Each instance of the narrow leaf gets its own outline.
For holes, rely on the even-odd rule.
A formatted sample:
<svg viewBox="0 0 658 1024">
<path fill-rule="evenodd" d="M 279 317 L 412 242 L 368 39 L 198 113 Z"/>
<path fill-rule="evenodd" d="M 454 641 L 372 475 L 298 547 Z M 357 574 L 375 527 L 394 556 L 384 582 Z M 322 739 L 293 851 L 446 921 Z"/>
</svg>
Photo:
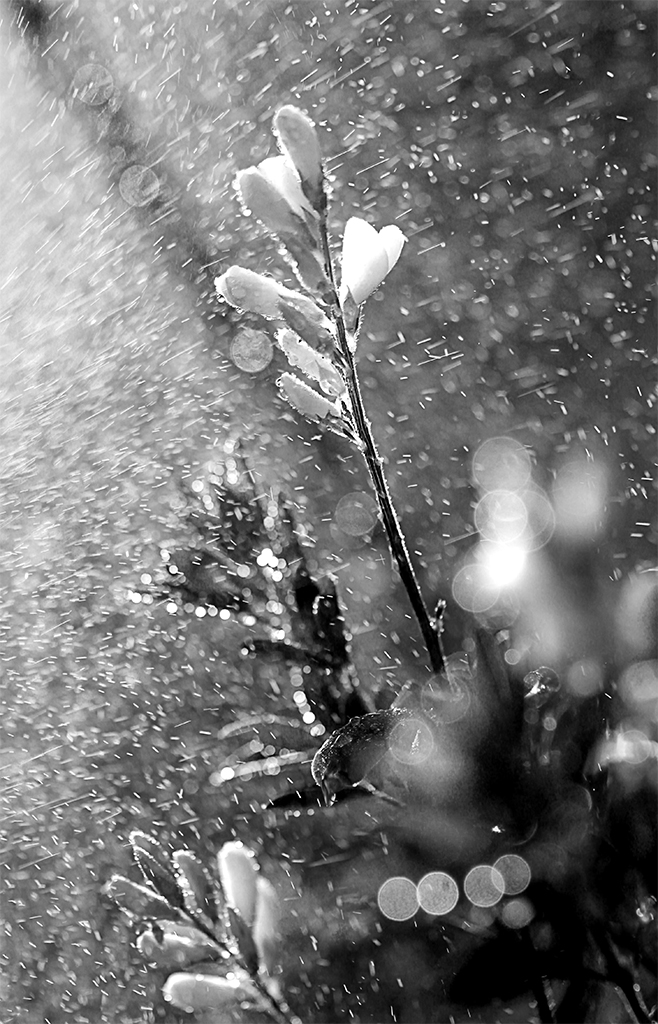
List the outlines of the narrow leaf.
<svg viewBox="0 0 658 1024">
<path fill-rule="evenodd" d="M 142 832 L 133 832 L 130 836 L 130 841 L 134 858 L 144 877 L 171 906 L 184 909 L 184 899 L 176 878 L 168 863 L 166 853 L 154 839 Z"/>
<path fill-rule="evenodd" d="M 254 976 L 258 973 L 259 965 L 259 956 L 251 930 L 238 910 L 233 907 L 229 906 L 228 911 L 229 924 L 239 952 L 245 966 L 250 975 Z"/>
<path fill-rule="evenodd" d="M 200 860 L 187 850 L 181 850 L 174 853 L 172 859 L 176 874 L 178 885 L 182 892 L 186 910 L 193 915 L 204 915 L 212 924 L 218 920 L 218 909 L 216 903 L 212 880 Z"/>
<path fill-rule="evenodd" d="M 164 898 L 152 889 L 133 882 L 123 876 L 113 875 L 103 888 L 103 893 L 116 903 L 123 912 L 134 918 L 178 917 L 178 911 L 170 906 Z"/>
</svg>

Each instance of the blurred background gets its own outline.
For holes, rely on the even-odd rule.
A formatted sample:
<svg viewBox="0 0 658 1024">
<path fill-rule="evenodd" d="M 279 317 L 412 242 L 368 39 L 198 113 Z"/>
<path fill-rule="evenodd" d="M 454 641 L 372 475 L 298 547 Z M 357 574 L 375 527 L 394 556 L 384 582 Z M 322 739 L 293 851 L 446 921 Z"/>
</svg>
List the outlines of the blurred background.
<svg viewBox="0 0 658 1024">
<path fill-rule="evenodd" d="M 140 593 L 160 572 L 162 551 L 190 543 L 181 488 L 197 490 L 241 440 L 261 490 L 284 489 L 313 540 L 312 565 L 336 574 L 352 634 L 354 660 L 366 692 L 393 691 L 425 665 L 421 643 L 378 524 L 364 466 L 342 440 L 302 422 L 277 396 L 275 381 L 285 364 L 263 324 L 228 310 L 213 297 L 212 278 L 235 262 L 292 283 L 274 245 L 239 209 L 232 183 L 236 170 L 276 153 L 269 125 L 278 104 L 295 102 L 319 125 L 332 186 L 331 223 L 337 245 L 347 216 L 398 225 L 409 239 L 399 264 L 367 307 L 359 354 L 364 395 L 427 602 L 448 598 L 447 644 L 459 651 L 467 612 L 517 628 L 517 662 L 551 665 L 583 696 L 625 677 L 628 703 L 618 718 L 655 740 L 655 638 L 649 603 L 655 590 L 655 342 L 656 6 L 653 0 L 490 0 L 327 2 L 292 0 L 5 2 L 1 10 L 0 113 L 2 533 L 1 591 L 4 942 L 3 1019 L 13 1023 L 177 1020 L 159 996 L 163 975 L 147 970 L 129 944 L 129 931 L 99 891 L 114 867 L 127 868 L 126 833 L 137 825 L 207 856 L 234 833 L 270 857 L 273 876 L 284 858 L 299 890 L 296 861 L 312 859 L 340 826 L 300 818 L 285 827 L 260 815 L 259 802 L 277 792 L 276 778 L 223 787 L 221 769 L 240 760 L 229 728 L 250 716 L 272 712 L 298 724 L 286 669 L 240 658 L 250 624 L 169 606 Z M 312 936 L 357 940 L 327 911 L 290 940 L 299 1001 L 313 988 L 313 1020 L 397 1018 L 359 993 L 359 966 L 342 993 L 317 1000 Z M 419 971 L 412 946 L 390 962 Z M 397 1019 L 424 1019 L 410 1002 Z"/>
</svg>

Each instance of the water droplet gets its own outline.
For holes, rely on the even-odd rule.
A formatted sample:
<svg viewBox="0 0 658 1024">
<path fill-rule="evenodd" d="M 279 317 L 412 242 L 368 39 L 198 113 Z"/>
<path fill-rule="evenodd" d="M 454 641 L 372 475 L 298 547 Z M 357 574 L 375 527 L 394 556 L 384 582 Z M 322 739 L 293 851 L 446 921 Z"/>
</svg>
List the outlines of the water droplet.
<svg viewBox="0 0 658 1024">
<path fill-rule="evenodd" d="M 414 916 L 418 908 L 417 886 L 409 879 L 403 876 L 396 876 L 388 879 L 383 883 L 378 892 L 377 901 L 381 913 L 390 920 L 402 921 L 407 920 Z"/>
<path fill-rule="evenodd" d="M 497 859 L 494 864 L 494 870 L 498 871 L 504 880 L 504 892 L 508 895 L 518 895 L 526 889 L 531 879 L 531 870 L 529 865 L 523 857 L 515 854 L 506 854 Z"/>
<path fill-rule="evenodd" d="M 520 443 L 509 437 L 496 437 L 485 441 L 475 454 L 472 466 L 473 477 L 478 485 L 485 491 L 500 489 L 517 490 L 525 486 L 530 478 L 531 462 L 529 454 Z"/>
<path fill-rule="evenodd" d="M 468 872 L 464 881 L 464 892 L 471 903 L 478 907 L 491 907 L 500 901 L 504 891 L 504 880 L 499 871 L 489 865 L 477 865 Z"/>
<path fill-rule="evenodd" d="M 417 887 L 418 900 L 421 908 L 428 913 L 436 916 L 446 914 L 453 910 L 459 900 L 459 890 L 456 882 L 448 873 L 438 871 L 429 873 L 422 878 Z"/>
<path fill-rule="evenodd" d="M 122 173 L 119 183 L 120 193 L 125 202 L 134 207 L 142 207 L 147 205 L 158 196 L 160 189 L 160 182 L 152 170 L 142 165 L 135 164 L 130 166 Z"/>
<path fill-rule="evenodd" d="M 504 905 L 500 915 L 504 924 L 511 928 L 522 928 L 528 925 L 534 916 L 534 909 L 530 901 L 525 898 L 511 900 Z"/>
<path fill-rule="evenodd" d="M 72 85 L 74 96 L 82 102 L 90 106 L 99 106 L 107 102 L 114 92 L 114 81 L 110 72 L 103 65 L 90 63 L 79 68 L 74 77 Z"/>
<path fill-rule="evenodd" d="M 266 368 L 271 361 L 273 353 L 273 345 L 268 336 L 265 332 L 246 327 L 235 337 L 231 344 L 230 351 L 231 359 L 237 367 L 245 372 L 257 373 Z"/>
<path fill-rule="evenodd" d="M 527 510 L 523 498 L 513 491 L 501 490 L 495 490 L 487 492 L 482 498 L 475 509 L 474 518 L 475 525 L 483 539 L 497 543 L 509 543 L 519 539 L 526 529 L 528 518 Z"/>
<path fill-rule="evenodd" d="M 338 503 L 334 517 L 336 524 L 343 532 L 353 536 L 362 536 L 371 532 L 375 527 L 377 520 L 377 504 L 367 493 L 358 491 L 345 495 Z"/>
<path fill-rule="evenodd" d="M 543 666 L 530 672 L 525 676 L 523 681 L 526 689 L 525 700 L 529 706 L 536 708 L 542 707 L 552 696 L 560 690 L 560 682 L 558 676 L 552 669 Z"/>
<path fill-rule="evenodd" d="M 395 725 L 389 739 L 389 749 L 393 757 L 400 762 L 406 764 L 421 764 L 429 759 L 434 749 L 434 741 L 431 731 L 426 723 L 416 717 L 402 721 Z"/>
</svg>

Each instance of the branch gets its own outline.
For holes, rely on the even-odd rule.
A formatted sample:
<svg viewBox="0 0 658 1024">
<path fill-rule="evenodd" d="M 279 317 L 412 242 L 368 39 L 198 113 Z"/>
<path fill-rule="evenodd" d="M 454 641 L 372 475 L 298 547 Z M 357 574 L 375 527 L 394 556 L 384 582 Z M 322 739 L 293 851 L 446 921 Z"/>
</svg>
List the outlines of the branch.
<svg viewBox="0 0 658 1024">
<path fill-rule="evenodd" d="M 349 346 L 347 328 L 338 297 L 325 217 L 323 217 L 320 229 L 326 269 L 331 285 L 331 314 L 337 329 L 339 350 L 346 376 L 346 382 L 355 424 L 381 513 L 390 548 L 397 564 L 400 576 L 407 592 L 415 615 L 420 627 L 433 671 L 438 675 L 444 667 L 444 663 L 438 632 L 433 624 L 422 596 L 390 492 L 383 467 L 383 461 L 378 451 L 364 405 L 354 355 Z"/>
</svg>

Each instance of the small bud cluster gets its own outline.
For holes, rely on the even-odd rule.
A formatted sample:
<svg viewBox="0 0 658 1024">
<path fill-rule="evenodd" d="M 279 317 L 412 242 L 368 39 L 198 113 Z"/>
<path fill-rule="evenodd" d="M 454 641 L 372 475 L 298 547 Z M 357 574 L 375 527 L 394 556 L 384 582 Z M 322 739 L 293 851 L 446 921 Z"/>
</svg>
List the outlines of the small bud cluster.
<svg viewBox="0 0 658 1024">
<path fill-rule="evenodd" d="M 274 886 L 261 874 L 254 853 L 240 842 L 225 842 L 217 857 L 217 876 L 210 873 L 190 850 L 180 850 L 169 856 L 155 839 L 137 830 L 130 835 L 131 851 L 145 883 L 140 885 L 122 876 L 112 876 L 104 891 L 138 927 L 136 946 L 145 959 L 163 968 L 178 968 L 178 972 L 170 975 L 163 989 L 164 997 L 178 1008 L 190 1011 L 214 1009 L 227 1011 L 247 1001 L 255 1008 L 274 1014 L 277 1019 L 287 1019 L 274 975 L 278 968 L 280 945 L 280 905 Z"/>
<path fill-rule="evenodd" d="M 237 309 L 280 322 L 285 326 L 276 333 L 277 344 L 293 369 L 298 370 L 312 382 L 309 386 L 294 373 L 284 372 L 277 382 L 281 395 L 301 415 L 344 436 L 361 446 L 362 436 L 354 415 L 354 368 L 350 358 L 355 352 L 362 304 L 380 286 L 399 258 L 406 238 L 397 226 L 389 225 L 378 231 L 359 217 L 349 218 L 343 236 L 340 284 L 337 288 L 327 226 L 327 189 L 320 145 L 315 126 L 303 112 L 288 104 L 277 111 L 272 125 L 282 154 L 265 159 L 256 166 L 237 172 L 236 185 L 244 212 L 253 215 L 279 243 L 304 292 L 288 289 L 271 277 L 234 265 L 214 281 L 220 297 Z"/>
</svg>

